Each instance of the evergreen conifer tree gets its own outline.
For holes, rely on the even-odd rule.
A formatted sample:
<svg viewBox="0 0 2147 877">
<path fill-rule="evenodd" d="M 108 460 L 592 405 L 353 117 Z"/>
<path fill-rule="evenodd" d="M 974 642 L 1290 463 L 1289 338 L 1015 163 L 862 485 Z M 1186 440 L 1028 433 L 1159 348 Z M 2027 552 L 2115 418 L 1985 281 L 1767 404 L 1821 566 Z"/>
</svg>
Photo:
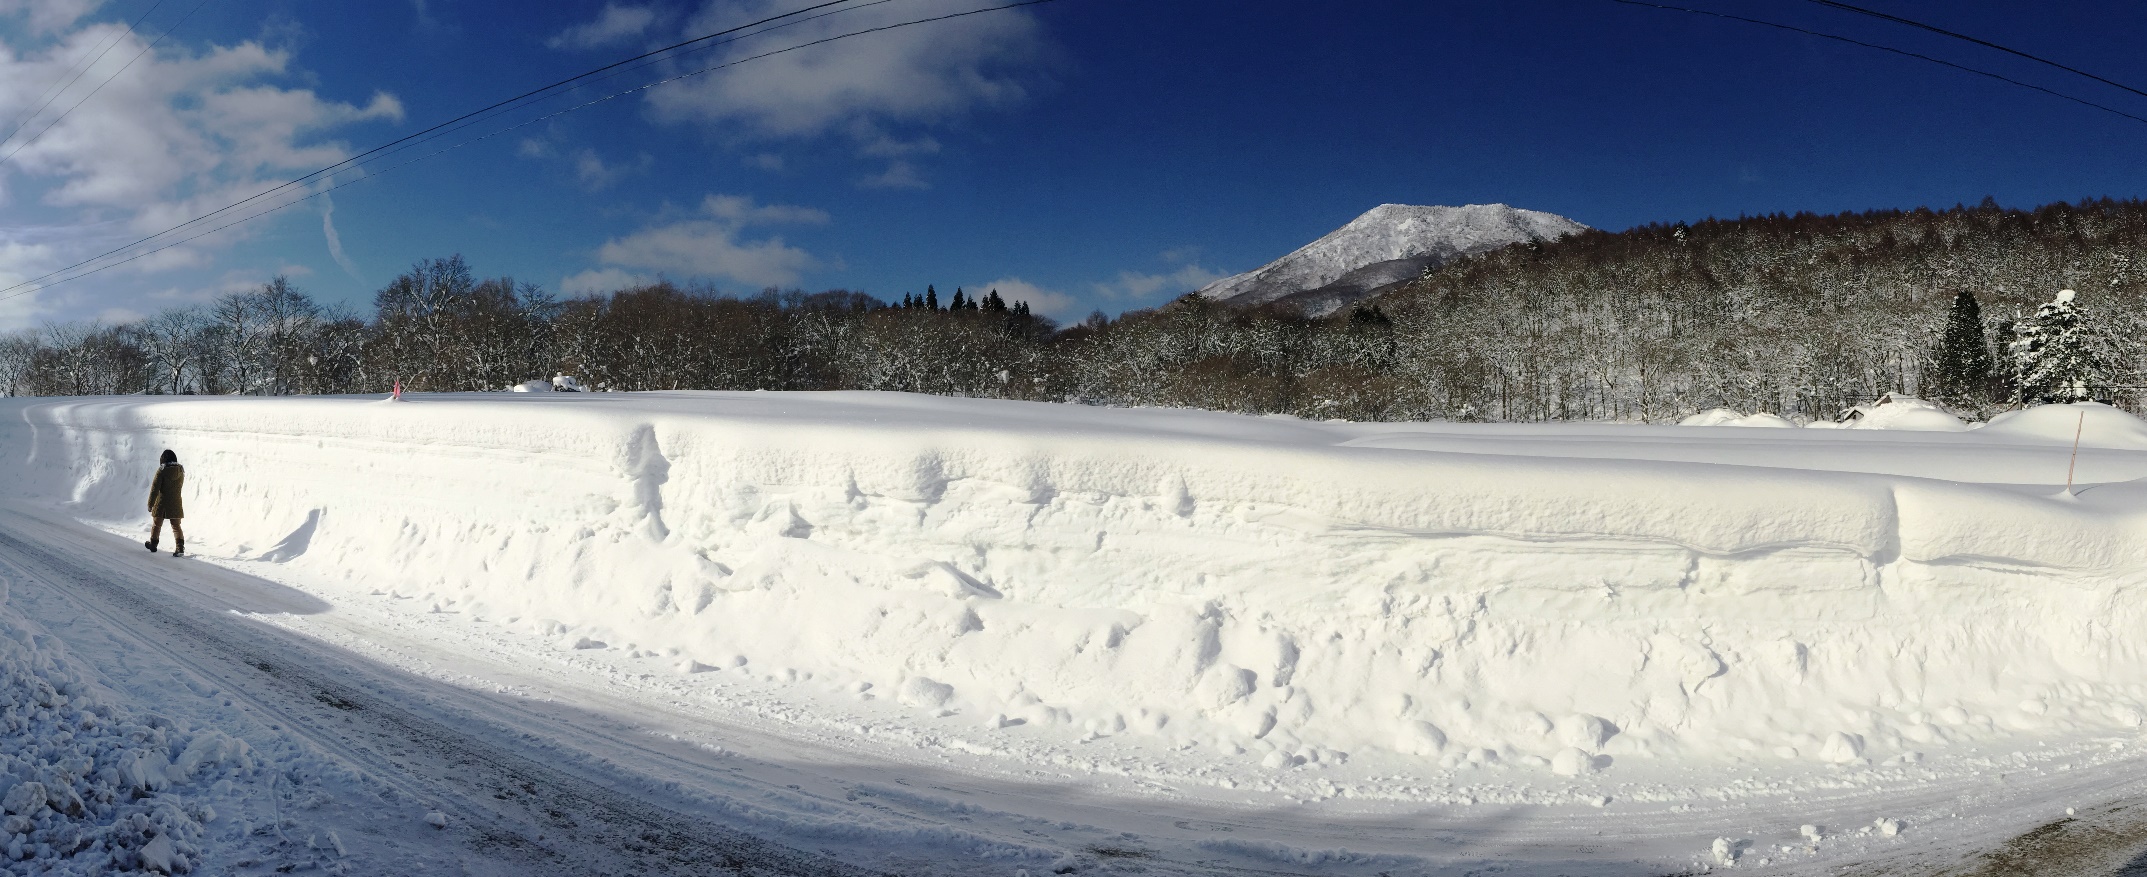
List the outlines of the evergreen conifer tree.
<svg viewBox="0 0 2147 877">
<path fill-rule="evenodd" d="M 967 305 L 964 291 L 958 287 L 950 303 L 950 311 L 957 311 L 966 309 Z"/>
<path fill-rule="evenodd" d="M 928 310 L 939 311 L 939 305 L 936 290 L 933 286 L 928 284 L 924 305 Z"/>
<path fill-rule="evenodd" d="M 1933 355 L 1932 374 L 1924 393 L 1933 399 L 1964 408 L 1972 408 L 1989 400 L 1995 369 L 1977 299 L 1972 292 L 1964 290 L 1957 293 L 1945 327 Z"/>
<path fill-rule="evenodd" d="M 2033 316 L 2020 320 L 2014 327 L 2014 336 L 2008 347 L 2016 400 L 2024 402 L 2090 402 L 2107 382 L 2103 339 L 2099 329 L 2074 303 L 2074 290 L 2061 290 L 2052 301 L 2040 306 Z"/>
</svg>

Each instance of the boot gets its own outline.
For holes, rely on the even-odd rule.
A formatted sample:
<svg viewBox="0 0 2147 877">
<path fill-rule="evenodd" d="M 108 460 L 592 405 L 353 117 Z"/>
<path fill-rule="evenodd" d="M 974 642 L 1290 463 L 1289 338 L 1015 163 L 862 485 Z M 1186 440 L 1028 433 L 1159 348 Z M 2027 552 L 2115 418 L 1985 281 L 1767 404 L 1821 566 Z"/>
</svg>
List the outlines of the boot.
<svg viewBox="0 0 2147 877">
<path fill-rule="evenodd" d="M 175 547 L 172 553 L 175 556 L 183 556 L 185 552 L 184 546 L 185 544 L 183 539 L 177 539 L 175 542 Z"/>
<path fill-rule="evenodd" d="M 153 553 L 158 550 L 158 540 L 154 539 L 143 542 L 144 546 L 147 550 Z"/>
</svg>

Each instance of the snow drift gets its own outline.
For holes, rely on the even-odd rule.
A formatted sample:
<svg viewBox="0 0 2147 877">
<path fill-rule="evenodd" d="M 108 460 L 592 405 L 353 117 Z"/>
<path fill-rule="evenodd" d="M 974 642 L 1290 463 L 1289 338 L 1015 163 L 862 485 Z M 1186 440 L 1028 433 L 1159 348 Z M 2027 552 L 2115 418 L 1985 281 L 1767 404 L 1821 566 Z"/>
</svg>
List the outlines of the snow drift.
<svg viewBox="0 0 2147 877">
<path fill-rule="evenodd" d="M 641 649 L 675 655 L 683 672 L 732 667 L 837 685 L 897 702 L 917 717 L 1072 736 L 1139 735 L 1285 766 L 1346 757 L 1390 758 L 1428 770 L 1502 759 L 1573 777 L 1663 758 L 1762 757 L 1817 763 L 1900 760 L 1954 742 L 2139 726 L 2147 715 L 2147 581 L 2147 469 L 2140 422 L 2100 406 L 2041 409 L 1971 432 L 1319 423 L 1185 411 L 1121 410 L 864 393 L 542 394 L 413 397 L 401 405 L 346 398 L 9 400 L 0 404 L 0 486 L 93 519 L 137 526 L 156 453 L 171 446 L 188 466 L 190 547 L 205 555 L 273 561 L 352 593 L 382 589 L 556 638 L 560 648 Z M 2073 425 L 2089 409 L 2078 498 L 2060 496 Z"/>
</svg>

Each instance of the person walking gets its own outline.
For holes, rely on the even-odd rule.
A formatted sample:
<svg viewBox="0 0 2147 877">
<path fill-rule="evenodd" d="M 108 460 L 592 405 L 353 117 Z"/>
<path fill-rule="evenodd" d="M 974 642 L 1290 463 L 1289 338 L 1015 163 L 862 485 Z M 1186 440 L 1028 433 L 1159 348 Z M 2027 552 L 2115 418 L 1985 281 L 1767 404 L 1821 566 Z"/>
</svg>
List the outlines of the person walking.
<svg viewBox="0 0 2147 877">
<path fill-rule="evenodd" d="M 163 524 L 169 519 L 175 541 L 173 556 L 184 556 L 185 541 L 181 521 L 183 517 L 182 490 L 186 473 L 171 449 L 162 452 L 146 506 L 153 519 L 151 538 L 143 544 L 151 552 L 157 551 Z"/>
</svg>

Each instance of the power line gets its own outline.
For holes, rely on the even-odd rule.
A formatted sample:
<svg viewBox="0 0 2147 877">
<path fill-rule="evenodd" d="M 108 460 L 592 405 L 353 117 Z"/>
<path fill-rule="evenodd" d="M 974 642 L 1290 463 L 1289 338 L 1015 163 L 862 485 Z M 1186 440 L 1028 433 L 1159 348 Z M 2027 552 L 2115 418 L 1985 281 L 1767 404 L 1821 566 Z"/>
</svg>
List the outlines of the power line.
<svg viewBox="0 0 2147 877">
<path fill-rule="evenodd" d="M 2002 45 L 1917 21 L 1833 0 L 1806 0 L 1818 5 L 1867 16 L 1923 30 L 2013 55 L 2102 83 L 2147 98 L 2147 92 L 2086 71 Z"/>
<path fill-rule="evenodd" d="M 164 0 L 156 0 L 147 11 L 100 47 L 84 53 L 87 62 L 80 65 L 79 69 L 72 67 L 61 73 L 39 98 L 40 102 L 36 108 L 22 116 L 0 140 L 0 145 L 10 141 L 39 114 L 100 61 L 109 51 L 134 32 L 146 18 L 158 8 Z"/>
<path fill-rule="evenodd" d="M 234 210 L 272 194 L 300 185 L 377 154 L 465 121 L 520 104 L 579 81 L 655 56 L 817 10 L 849 3 L 853 0 L 829 0 L 821 3 L 667 46 L 591 70 L 489 105 L 376 147 L 145 237 L 41 276 L 0 289 L 0 293 L 10 293 L 101 260 Z M 16 296 L 0 295 L 0 301 Z"/>
<path fill-rule="evenodd" d="M 738 59 L 650 82 L 530 119 L 440 149 L 345 182 L 335 182 L 297 198 L 171 242 L 77 273 L 67 273 L 227 210 L 219 210 L 68 267 L 0 289 L 0 301 L 4 301 L 104 271 L 289 208 L 331 192 L 446 153 L 524 127 L 648 89 L 770 57 L 859 36 L 986 13 L 1056 2 L 1052 0 L 1023 0 L 1011 3 L 872 27 L 802 43 Z M 68 275 L 38 286 L 41 282 L 62 274 Z M 368 152 L 379 152 L 384 146 Z"/>
<path fill-rule="evenodd" d="M 1624 5 L 1695 14 L 1767 27 L 1845 43 L 1928 62 L 2032 90 L 2146 124 L 2147 118 L 2041 86 L 2010 78 L 2000 74 L 1918 53 L 1811 29 L 1720 12 L 1637 0 L 1610 0 Z"/>
<path fill-rule="evenodd" d="M 75 110 L 82 106 L 129 68 L 142 57 L 150 52 L 205 4 L 208 0 L 201 0 L 174 24 L 136 54 L 117 71 L 100 83 L 80 100 L 33 135 L 23 141 L 4 156 L 0 156 L 0 163 L 4 163 L 25 148 L 43 136 Z"/>
</svg>

